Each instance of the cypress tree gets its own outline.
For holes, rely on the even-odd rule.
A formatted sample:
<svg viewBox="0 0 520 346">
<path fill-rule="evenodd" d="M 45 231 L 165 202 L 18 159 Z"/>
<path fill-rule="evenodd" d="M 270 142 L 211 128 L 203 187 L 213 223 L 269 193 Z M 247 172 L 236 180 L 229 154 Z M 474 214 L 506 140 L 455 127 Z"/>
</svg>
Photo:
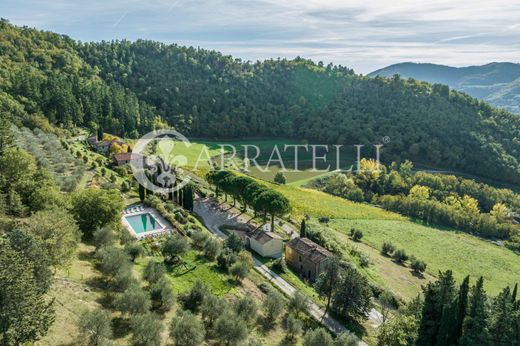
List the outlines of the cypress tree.
<svg viewBox="0 0 520 346">
<path fill-rule="evenodd" d="M 471 297 L 469 303 L 469 311 L 463 325 L 463 334 L 460 340 L 459 344 L 465 346 L 485 345 L 489 344 L 489 335 L 487 321 L 488 316 L 485 305 L 486 301 L 486 295 L 483 286 L 484 279 L 481 276 L 471 290 Z"/>
<path fill-rule="evenodd" d="M 307 237 L 307 235 L 306 224 L 305 219 L 302 219 L 300 227 L 300 237 Z"/>
<path fill-rule="evenodd" d="M 518 283 L 516 283 L 513 289 L 511 297 L 512 301 L 512 303 L 515 303 L 516 302 L 517 292 L 518 287 Z"/>
<path fill-rule="evenodd" d="M 178 197 L 179 194 L 178 191 L 177 187 L 175 182 L 174 181 L 173 197 L 173 199 L 174 203 L 179 204 Z"/>
<path fill-rule="evenodd" d="M 452 273 L 449 269 L 446 273 L 439 272 L 439 279 L 434 283 L 430 283 L 423 289 L 424 293 L 424 303 L 419 328 L 419 335 L 417 341 L 417 345 L 426 345 L 431 346 L 436 345 L 444 340 L 449 332 L 447 331 L 449 323 L 453 324 L 449 315 L 451 310 L 455 294 L 455 284 Z M 437 340 L 440 331 L 443 335 L 439 341 Z M 444 328 L 441 331 L 441 322 Z"/>
<path fill-rule="evenodd" d="M 104 132 L 102 127 L 100 125 L 97 130 L 96 136 L 98 141 L 102 141 L 103 140 Z"/>
<path fill-rule="evenodd" d="M 184 188 L 178 190 L 178 194 L 177 198 L 178 200 L 178 204 L 182 207 L 184 207 Z"/>
<path fill-rule="evenodd" d="M 514 314 L 513 307 L 513 303 L 511 299 L 511 291 L 509 287 L 505 287 L 502 291 L 493 301 L 490 317 L 490 333 L 495 345 L 508 345 L 513 344 L 513 340 L 511 339 L 513 332 L 513 318 Z"/>
<path fill-rule="evenodd" d="M 184 187 L 183 192 L 183 207 L 187 210 L 192 211 L 193 209 L 193 191 L 191 186 L 189 185 L 188 185 Z"/>
<path fill-rule="evenodd" d="M 143 187 L 140 183 L 139 185 L 139 197 L 141 202 L 145 202 L 144 201 L 146 197 L 146 192 L 144 186 Z"/>
<path fill-rule="evenodd" d="M 451 344 L 456 344 L 462 335 L 463 322 L 466 316 L 467 310 L 468 301 L 469 285 L 469 276 L 466 276 L 460 286 L 457 301 L 457 309 L 456 314 L 454 334 L 449 338 L 448 342 Z"/>
</svg>

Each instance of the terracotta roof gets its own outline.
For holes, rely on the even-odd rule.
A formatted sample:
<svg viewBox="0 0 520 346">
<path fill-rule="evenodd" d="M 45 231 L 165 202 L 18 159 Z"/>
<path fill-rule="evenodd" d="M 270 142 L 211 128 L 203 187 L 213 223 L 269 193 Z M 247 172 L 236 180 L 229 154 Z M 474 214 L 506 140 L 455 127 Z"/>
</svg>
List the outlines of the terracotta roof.
<svg viewBox="0 0 520 346">
<path fill-rule="evenodd" d="M 265 244 L 274 239 L 278 239 L 281 240 L 282 238 L 278 235 L 272 232 L 264 231 L 260 229 L 256 229 L 256 230 L 248 234 L 249 237 L 254 239 L 258 242 L 262 244 Z"/>
<path fill-rule="evenodd" d="M 132 156 L 132 153 L 130 152 L 126 152 L 128 153 L 120 153 L 114 154 L 114 159 L 117 161 L 127 161 L 131 160 Z"/>
<path fill-rule="evenodd" d="M 314 263 L 318 263 L 334 255 L 329 251 L 307 238 L 301 238 L 297 237 L 290 240 L 286 245 L 291 248 Z"/>
</svg>

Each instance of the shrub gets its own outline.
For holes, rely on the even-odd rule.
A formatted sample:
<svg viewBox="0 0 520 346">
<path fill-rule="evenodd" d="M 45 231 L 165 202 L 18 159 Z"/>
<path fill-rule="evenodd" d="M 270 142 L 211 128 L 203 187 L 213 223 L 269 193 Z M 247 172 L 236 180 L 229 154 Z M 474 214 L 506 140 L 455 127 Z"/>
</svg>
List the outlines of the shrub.
<svg viewBox="0 0 520 346">
<path fill-rule="evenodd" d="M 321 223 L 323 223 L 328 224 L 330 220 L 328 217 L 321 217 L 317 220 Z"/>
<path fill-rule="evenodd" d="M 398 249 L 400 250 L 396 250 L 393 255 L 393 258 L 397 263 L 402 264 L 406 261 L 409 259 L 407 258 L 409 258 L 404 249 Z"/>
<path fill-rule="evenodd" d="M 283 173 L 281 172 L 277 172 L 274 177 L 274 179 L 273 181 L 277 184 L 284 185 L 286 183 L 286 179 Z"/>
<path fill-rule="evenodd" d="M 163 330 L 163 326 L 159 317 L 155 314 L 148 312 L 146 313 L 137 315 L 132 318 L 130 325 L 132 332 L 132 339 L 134 345 L 161 346 L 161 334 Z"/>
<path fill-rule="evenodd" d="M 426 266 L 427 266 L 425 262 L 421 260 L 415 259 L 413 259 L 411 263 L 411 267 L 415 273 L 422 273 L 426 270 Z"/>
<path fill-rule="evenodd" d="M 351 236 L 354 241 L 359 242 L 363 236 L 363 234 L 360 230 L 352 229 L 351 232 Z"/>
<path fill-rule="evenodd" d="M 229 270 L 230 274 L 235 277 L 235 279 L 239 282 L 243 280 L 247 275 L 250 269 L 246 263 L 242 261 L 238 261 L 232 265 Z"/>
<path fill-rule="evenodd" d="M 364 268 L 365 268 L 371 265 L 370 257 L 367 253 L 361 252 L 359 255 L 359 262 L 361 267 Z"/>
<path fill-rule="evenodd" d="M 212 261 L 220 254 L 221 250 L 221 244 L 219 240 L 213 237 L 210 237 L 205 241 L 204 246 L 204 253 L 205 257 Z"/>
<path fill-rule="evenodd" d="M 79 329 L 82 335 L 83 340 L 87 340 L 89 345 L 98 345 L 100 346 L 107 345 L 109 340 L 112 335 L 110 313 L 99 309 L 88 311 L 81 314 L 78 324 L 79 324 Z"/>
<path fill-rule="evenodd" d="M 171 321 L 170 330 L 169 334 L 173 340 L 173 344 L 176 346 L 198 346 L 204 341 L 205 331 L 204 326 L 200 320 L 190 312 L 181 310 Z"/>
<path fill-rule="evenodd" d="M 386 256 L 390 256 L 395 250 L 395 246 L 391 243 L 389 242 L 385 242 L 382 244 L 381 253 Z"/>
</svg>

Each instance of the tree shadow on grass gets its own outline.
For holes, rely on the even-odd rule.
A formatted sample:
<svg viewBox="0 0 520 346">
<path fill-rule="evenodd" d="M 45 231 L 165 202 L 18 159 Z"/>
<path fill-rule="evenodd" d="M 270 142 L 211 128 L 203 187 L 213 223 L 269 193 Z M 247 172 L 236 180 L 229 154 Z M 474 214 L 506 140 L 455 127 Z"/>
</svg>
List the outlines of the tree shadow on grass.
<svg viewBox="0 0 520 346">
<path fill-rule="evenodd" d="M 263 333 L 267 333 L 272 330 L 273 330 L 276 324 L 276 320 L 274 321 L 266 316 L 260 316 L 262 317 L 258 317 L 258 321 L 261 328 L 261 330 Z"/>
<path fill-rule="evenodd" d="M 415 277 L 419 278 L 420 279 L 425 279 L 425 275 L 424 277 L 423 273 L 417 272 L 413 270 L 410 270 L 411 274 Z"/>
<path fill-rule="evenodd" d="M 344 325 L 347 329 L 348 330 L 353 333 L 360 338 L 360 339 L 367 334 L 367 331 L 365 327 L 356 320 L 355 320 L 351 318 L 345 318 L 332 311 L 329 310 L 329 314 Z"/>
<path fill-rule="evenodd" d="M 296 337 L 292 337 L 292 339 L 289 335 L 285 335 L 283 339 L 282 338 L 280 342 L 278 345 L 282 346 L 289 345 L 296 345 L 297 341 L 297 339 Z"/>
<path fill-rule="evenodd" d="M 78 254 L 78 259 L 82 261 L 93 261 L 95 258 L 95 252 L 91 251 L 79 251 Z"/>
<path fill-rule="evenodd" d="M 122 338 L 130 334 L 130 320 L 126 318 L 119 316 L 121 317 L 116 317 L 112 319 L 112 324 L 113 336 L 116 338 Z"/>
</svg>

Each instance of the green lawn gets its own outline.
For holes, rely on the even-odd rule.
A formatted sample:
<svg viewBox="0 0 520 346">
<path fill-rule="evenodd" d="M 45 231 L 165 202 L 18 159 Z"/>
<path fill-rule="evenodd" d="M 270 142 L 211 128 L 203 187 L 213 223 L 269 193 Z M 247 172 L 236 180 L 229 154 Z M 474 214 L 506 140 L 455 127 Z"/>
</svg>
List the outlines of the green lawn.
<svg viewBox="0 0 520 346">
<path fill-rule="evenodd" d="M 222 272 L 217 268 L 215 263 L 208 262 L 201 254 L 193 250 L 192 250 L 182 257 L 186 263 L 186 267 L 181 266 L 171 270 L 168 274 L 175 292 L 180 293 L 188 291 L 192 286 L 195 281 L 200 280 L 207 284 L 215 295 L 222 296 L 234 291 L 236 285 L 228 275 Z M 138 263 L 141 271 L 142 271 L 145 265 L 150 258 L 140 259 Z"/>
<path fill-rule="evenodd" d="M 289 148 L 285 151 L 285 145 L 303 145 L 304 141 L 285 139 L 233 140 L 209 141 L 211 140 L 191 140 L 189 145 L 178 141 L 162 142 L 158 146 L 158 152 L 165 153 L 174 153 L 169 157 L 180 166 L 203 168 L 209 167 L 207 160 L 208 156 L 213 158 L 214 164 L 218 165 L 221 161 L 221 144 L 225 146 L 225 151 L 230 154 L 232 150 L 228 145 L 234 146 L 236 150 L 236 162 L 242 169 L 245 152 L 244 145 L 256 145 L 260 150 L 260 154 L 256 160 L 261 167 L 251 165 L 248 174 L 254 177 L 268 181 L 273 181 L 274 175 L 281 170 L 281 166 L 277 161 L 272 161 L 267 172 L 264 171 L 274 149 L 277 145 L 287 171 L 283 172 L 288 184 L 301 185 L 323 174 L 323 171 L 311 171 L 312 165 L 312 150 L 298 149 L 298 171 L 295 171 L 294 148 Z M 340 162 L 345 166 L 353 164 L 354 151 L 346 149 L 341 152 Z M 324 163 L 316 159 L 317 169 L 323 169 L 329 164 L 333 170 L 336 165 L 335 152 L 328 152 L 328 162 Z M 248 158 L 256 157 L 256 150 L 248 147 Z M 317 157 L 325 154 L 321 153 L 317 150 Z"/>
<path fill-rule="evenodd" d="M 316 190 L 287 185 L 282 185 L 268 184 L 273 188 L 281 192 L 290 200 L 293 210 L 292 215 L 300 217 L 306 214 L 312 217 L 322 217 L 352 219 L 373 219 L 396 220 L 403 220 L 403 217 L 395 213 L 389 212 L 377 207 L 366 204 L 352 202 L 345 199 L 333 196 Z"/>
<path fill-rule="evenodd" d="M 406 220 L 369 220 L 361 219 L 356 220 L 338 219 L 331 221 L 330 227 L 347 234 L 353 226 L 363 232 L 363 242 L 378 250 L 384 241 L 390 241 L 398 248 L 404 248 L 409 255 L 414 255 L 427 263 L 427 272 L 436 276 L 439 270 L 453 269 L 455 278 L 460 282 L 464 276 L 470 274 L 473 280 L 482 275 L 486 281 L 486 288 L 489 294 L 495 295 L 507 285 L 514 285 L 520 278 L 520 257 L 511 251 L 507 249 L 464 233 L 446 230 L 441 230 L 437 228 L 423 225 Z M 388 266 L 398 266 L 389 261 Z"/>
</svg>

